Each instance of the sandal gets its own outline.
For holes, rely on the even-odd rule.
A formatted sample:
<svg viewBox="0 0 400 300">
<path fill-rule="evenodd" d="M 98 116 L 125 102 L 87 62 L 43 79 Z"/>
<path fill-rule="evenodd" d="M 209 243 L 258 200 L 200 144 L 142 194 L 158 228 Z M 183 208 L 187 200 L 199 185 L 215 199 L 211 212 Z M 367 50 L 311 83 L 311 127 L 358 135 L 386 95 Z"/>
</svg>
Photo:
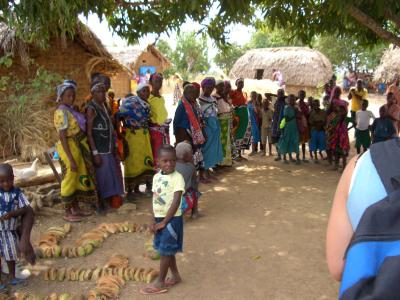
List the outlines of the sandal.
<svg viewBox="0 0 400 300">
<path fill-rule="evenodd" d="M 171 278 L 167 278 L 164 283 L 166 287 L 171 287 L 176 285 L 180 283 L 180 281 L 177 281 Z"/>
<path fill-rule="evenodd" d="M 159 288 L 151 286 L 149 286 L 140 289 L 140 293 L 143 295 L 149 295 L 160 294 L 168 292 L 168 289 L 164 288 Z"/>
<path fill-rule="evenodd" d="M 65 215 L 63 218 L 65 221 L 73 223 L 76 222 L 80 222 L 84 219 L 80 216 L 76 215 Z"/>
<path fill-rule="evenodd" d="M 23 279 L 16 278 L 12 279 L 9 283 L 13 286 L 26 284 L 25 283 L 27 282 Z"/>
</svg>

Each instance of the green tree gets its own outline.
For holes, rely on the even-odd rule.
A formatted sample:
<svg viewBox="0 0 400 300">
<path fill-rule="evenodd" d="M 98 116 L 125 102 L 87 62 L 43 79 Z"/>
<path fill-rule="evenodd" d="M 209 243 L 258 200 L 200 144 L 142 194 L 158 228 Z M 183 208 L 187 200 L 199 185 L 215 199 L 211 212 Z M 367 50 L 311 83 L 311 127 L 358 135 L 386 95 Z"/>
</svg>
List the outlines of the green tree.
<svg viewBox="0 0 400 300">
<path fill-rule="evenodd" d="M 245 53 L 245 48 L 238 46 L 240 45 L 234 44 L 229 45 L 229 46 L 222 49 L 218 52 L 214 58 L 214 61 L 218 67 L 219 67 L 226 73 L 224 74 L 229 74 L 229 72 L 233 66 L 237 59 Z"/>
<path fill-rule="evenodd" d="M 385 43 L 381 43 L 371 46 L 365 46 L 348 37 L 343 37 L 323 36 L 316 39 L 315 48 L 327 56 L 336 68 L 345 68 L 351 71 L 358 71 L 363 69 L 374 70 L 379 63 L 384 50 L 389 46 Z"/>
<path fill-rule="evenodd" d="M 164 54 L 166 58 L 171 61 L 172 65 L 172 66 L 165 70 L 164 69 L 164 74 L 163 74 L 165 78 L 169 78 L 170 76 L 176 72 L 176 70 L 175 66 L 172 61 L 173 57 L 173 51 L 171 47 L 167 41 L 161 39 L 157 41 L 156 46 L 159 51 Z"/>
<path fill-rule="evenodd" d="M 274 47 L 293 46 L 304 46 L 304 43 L 297 39 L 298 38 L 291 37 L 285 34 L 284 30 L 276 28 L 274 30 L 265 27 L 259 29 L 252 34 L 250 41 L 245 47 L 249 49 L 264 48 Z"/>
<path fill-rule="evenodd" d="M 149 33 L 160 33 L 179 29 L 186 20 L 190 19 L 203 25 L 206 32 L 221 45 L 225 45 L 226 27 L 232 24 L 241 23 L 248 25 L 267 25 L 271 28 L 285 28 L 285 35 L 295 36 L 304 43 L 310 43 L 315 36 L 326 34 L 337 36 L 345 35 L 351 36 L 362 44 L 375 44 L 380 40 L 384 40 L 400 46 L 400 1 L 396 0 L 375 1 L 367 0 L 248 0 L 235 1 L 217 0 L 195 0 L 191 1 L 171 0 L 56 0 L 49 1 L 37 0 L 24 0 L 14 1 L 0 0 L 0 21 L 17 30 L 17 35 L 27 40 L 46 43 L 53 34 L 65 36 L 73 35 L 79 15 L 95 14 L 102 19 L 106 18 L 111 28 L 119 35 L 125 38 L 131 43 L 135 42 L 139 38 Z"/>
<path fill-rule="evenodd" d="M 207 71 L 211 67 L 208 60 L 208 56 L 207 37 L 204 35 L 199 35 L 194 32 L 185 33 L 179 34 L 177 41 L 176 47 L 172 54 L 172 62 L 175 66 L 176 70 L 186 76 L 203 72 Z"/>
</svg>

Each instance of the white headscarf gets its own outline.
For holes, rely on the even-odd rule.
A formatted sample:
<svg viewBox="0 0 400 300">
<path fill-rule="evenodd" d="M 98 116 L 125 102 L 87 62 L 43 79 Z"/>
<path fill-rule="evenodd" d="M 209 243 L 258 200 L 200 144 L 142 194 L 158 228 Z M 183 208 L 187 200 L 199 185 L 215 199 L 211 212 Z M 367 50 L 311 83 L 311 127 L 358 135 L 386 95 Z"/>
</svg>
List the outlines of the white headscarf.
<svg viewBox="0 0 400 300">
<path fill-rule="evenodd" d="M 136 89 L 136 93 L 140 92 L 141 90 L 147 87 L 149 87 L 149 84 L 147 83 L 142 83 L 138 84 L 138 85 Z"/>
<path fill-rule="evenodd" d="M 66 91 L 65 90 L 69 88 L 73 88 L 76 93 L 77 87 L 77 85 L 75 81 L 73 80 L 64 80 L 63 83 L 57 86 L 57 101 L 58 103 L 61 99 L 62 94 Z"/>
</svg>

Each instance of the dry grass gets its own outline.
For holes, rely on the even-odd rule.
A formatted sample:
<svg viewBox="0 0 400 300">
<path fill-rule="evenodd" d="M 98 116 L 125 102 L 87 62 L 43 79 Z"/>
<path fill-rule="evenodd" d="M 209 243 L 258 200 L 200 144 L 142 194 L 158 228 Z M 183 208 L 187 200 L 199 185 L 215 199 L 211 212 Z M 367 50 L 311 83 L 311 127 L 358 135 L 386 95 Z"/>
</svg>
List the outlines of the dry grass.
<svg viewBox="0 0 400 300">
<path fill-rule="evenodd" d="M 332 65 L 328 59 L 320 52 L 304 47 L 285 47 L 283 48 L 274 48 L 254 49 L 247 52 L 240 58 L 235 63 L 230 73 L 230 77 L 234 79 L 240 77 L 251 79 L 255 79 L 256 69 L 264 69 L 263 79 L 272 79 L 273 68 L 279 69 L 283 75 L 287 86 L 310 87 L 317 87 L 329 80 L 333 73 Z"/>
<path fill-rule="evenodd" d="M 385 51 L 381 59 L 380 65 L 376 69 L 374 73 L 374 82 L 383 82 L 390 83 L 394 80 L 395 76 L 400 74 L 400 48 L 395 48 L 391 47 Z"/>
</svg>

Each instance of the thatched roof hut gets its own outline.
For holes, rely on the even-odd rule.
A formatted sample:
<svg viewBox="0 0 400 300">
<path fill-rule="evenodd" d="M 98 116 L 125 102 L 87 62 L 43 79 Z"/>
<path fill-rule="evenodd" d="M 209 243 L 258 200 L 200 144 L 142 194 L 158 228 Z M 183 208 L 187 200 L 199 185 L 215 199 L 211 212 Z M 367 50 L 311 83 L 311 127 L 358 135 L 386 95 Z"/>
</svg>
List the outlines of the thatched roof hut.
<svg viewBox="0 0 400 300">
<path fill-rule="evenodd" d="M 395 77 L 400 75 L 400 48 L 395 48 L 391 46 L 390 48 L 385 51 L 382 57 L 379 65 L 376 69 L 374 73 L 374 82 L 380 82 L 391 83 L 395 78 Z"/>
<path fill-rule="evenodd" d="M 152 72 L 157 72 L 162 73 L 171 66 L 171 62 L 153 45 L 149 45 L 144 49 L 137 46 L 117 49 L 109 48 L 110 51 L 114 58 L 131 71 L 134 77 L 142 75 L 149 70 Z M 131 92 L 131 84 L 132 76 L 123 71 L 117 73 L 113 80 L 113 87 L 117 97 L 122 97 Z"/>
<path fill-rule="evenodd" d="M 272 79 L 273 69 L 278 69 L 283 75 L 286 85 L 289 90 L 308 89 L 312 90 L 328 81 L 331 77 L 333 73 L 332 65 L 328 59 L 321 52 L 305 47 L 284 47 L 282 48 L 269 48 L 255 49 L 248 51 L 236 61 L 230 73 L 230 78 L 236 78 L 241 77 L 249 79 Z"/>
<path fill-rule="evenodd" d="M 95 72 L 101 72 L 111 76 L 125 69 L 119 62 L 114 59 L 94 33 L 89 30 L 85 25 L 78 23 L 74 38 L 51 38 L 48 45 L 45 49 L 26 43 L 17 37 L 15 31 L 2 24 L 0 28 L 0 56 L 10 55 L 12 62 L 11 66 L 7 67 L 0 65 L 0 78 L 13 77 L 8 89 L 0 91 L 0 114 L 11 115 L 7 108 L 19 101 L 21 90 L 18 95 L 12 104 L 10 95 L 15 95 L 15 82 L 25 83 L 37 77 L 38 70 L 42 68 L 52 74 L 57 74 L 61 78 L 74 79 L 78 83 L 77 99 L 77 105 L 81 105 L 88 94 L 90 89 L 90 75 Z M 16 116 L 26 123 L 19 132 L 11 133 L 17 131 L 11 123 L 12 118 L 7 122 L 0 115 L 0 126 L 8 137 L 1 136 L 0 150 L 7 154 L 17 151 L 24 158 L 39 156 L 46 147 L 51 146 L 54 142 L 54 132 L 52 122 L 52 111 L 54 107 L 55 85 L 51 92 L 43 91 L 43 101 L 24 107 L 25 116 L 21 114 Z M 32 91 L 21 91 L 28 97 L 32 95 Z M 27 130 L 29 124 L 32 130 Z"/>
</svg>

